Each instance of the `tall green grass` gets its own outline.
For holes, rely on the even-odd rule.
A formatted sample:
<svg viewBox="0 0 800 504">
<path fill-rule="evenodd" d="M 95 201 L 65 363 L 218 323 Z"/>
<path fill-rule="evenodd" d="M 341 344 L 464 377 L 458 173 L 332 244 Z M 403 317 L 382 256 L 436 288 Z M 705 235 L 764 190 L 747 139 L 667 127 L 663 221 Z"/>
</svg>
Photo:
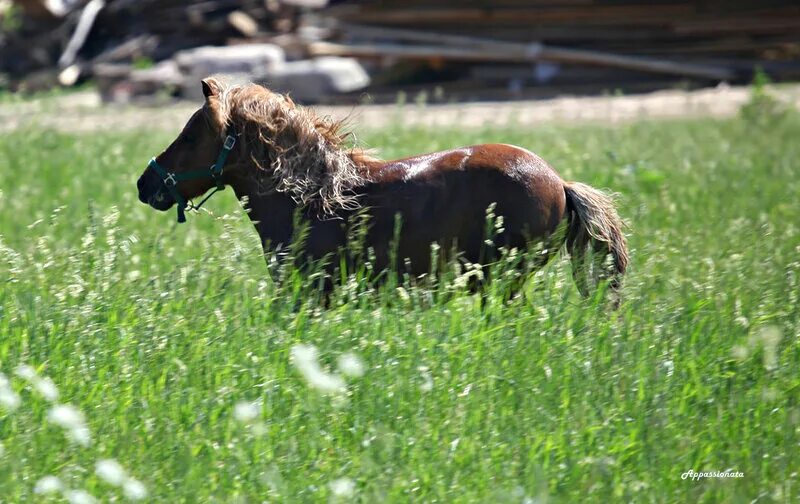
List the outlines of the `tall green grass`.
<svg viewBox="0 0 800 504">
<path fill-rule="evenodd" d="M 353 277 L 326 310 L 316 302 L 310 279 L 288 269 L 278 283 L 269 278 L 256 234 L 229 190 L 210 201 L 213 213 L 190 216 L 187 225 L 176 226 L 173 213 L 159 213 L 137 202 L 135 182 L 149 158 L 173 138 L 162 133 L 70 135 L 44 131 L 13 132 L 0 138 L 0 368 L 22 401 L 14 412 L 0 406 L 0 501 L 42 502 L 61 498 L 32 493 L 39 478 L 56 474 L 68 488 L 85 490 L 103 500 L 124 499 L 123 492 L 94 473 L 97 460 L 113 458 L 147 487 L 150 501 L 163 502 L 409 502 L 790 502 L 798 498 L 800 400 L 800 278 L 800 121 L 790 115 L 768 125 L 744 121 L 641 122 L 619 127 L 555 127 L 470 130 L 392 128 L 361 135 L 386 158 L 490 141 L 516 144 L 538 152 L 565 177 L 620 192 L 620 213 L 629 220 L 632 261 L 620 310 L 609 312 L 600 298 L 580 299 L 562 258 L 533 277 L 522 297 L 505 303 L 500 279 L 485 302 L 457 288 L 464 278 L 452 273 L 438 286 L 395 285 L 375 294 Z M 335 372 L 338 357 L 353 352 L 366 368 L 363 376 L 346 378 L 345 393 L 324 394 L 311 386 L 290 356 L 301 345 L 316 346 L 323 369 Z M 47 417 L 52 405 L 13 371 L 27 363 L 58 386 L 60 402 L 80 408 L 92 438 L 90 446 L 77 444 Z M 731 470 L 744 472 L 743 478 L 690 480 L 682 473 Z"/>
</svg>

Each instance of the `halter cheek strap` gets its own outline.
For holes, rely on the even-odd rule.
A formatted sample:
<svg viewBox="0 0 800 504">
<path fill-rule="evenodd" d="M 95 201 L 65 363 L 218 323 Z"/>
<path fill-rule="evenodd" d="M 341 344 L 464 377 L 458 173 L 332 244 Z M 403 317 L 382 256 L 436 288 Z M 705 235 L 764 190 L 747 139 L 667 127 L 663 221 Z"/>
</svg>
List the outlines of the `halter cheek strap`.
<svg viewBox="0 0 800 504">
<path fill-rule="evenodd" d="M 236 142 L 236 134 L 232 125 L 228 130 L 223 146 L 215 162 L 206 170 L 196 170 L 178 173 L 168 171 L 153 158 L 147 166 L 153 169 L 161 178 L 165 186 L 175 201 L 177 208 L 177 220 L 180 224 L 186 221 L 185 208 L 198 209 L 215 193 L 225 188 L 222 178 L 224 167 L 228 157 Z M 178 182 L 186 180 L 198 179 L 212 177 L 216 184 L 216 188 L 197 205 L 192 204 L 185 199 L 177 189 Z"/>
</svg>

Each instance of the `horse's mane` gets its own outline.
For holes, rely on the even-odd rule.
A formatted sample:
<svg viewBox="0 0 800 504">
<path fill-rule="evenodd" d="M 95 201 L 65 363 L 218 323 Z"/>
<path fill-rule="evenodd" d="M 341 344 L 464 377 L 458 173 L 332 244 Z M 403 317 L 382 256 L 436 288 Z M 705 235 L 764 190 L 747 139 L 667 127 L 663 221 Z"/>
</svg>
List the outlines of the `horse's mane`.
<svg viewBox="0 0 800 504">
<path fill-rule="evenodd" d="M 345 120 L 335 120 L 315 114 L 312 110 L 295 105 L 289 98 L 256 84 L 223 87 L 219 95 L 219 107 L 223 124 L 234 126 L 239 135 L 238 141 L 248 153 L 262 175 L 266 175 L 272 180 L 268 187 L 289 194 L 297 203 L 313 206 L 321 215 L 334 216 L 338 210 L 352 210 L 360 207 L 355 189 L 369 181 L 365 164 L 376 159 L 370 156 L 362 149 L 347 146 L 352 135 L 345 131 Z"/>
</svg>

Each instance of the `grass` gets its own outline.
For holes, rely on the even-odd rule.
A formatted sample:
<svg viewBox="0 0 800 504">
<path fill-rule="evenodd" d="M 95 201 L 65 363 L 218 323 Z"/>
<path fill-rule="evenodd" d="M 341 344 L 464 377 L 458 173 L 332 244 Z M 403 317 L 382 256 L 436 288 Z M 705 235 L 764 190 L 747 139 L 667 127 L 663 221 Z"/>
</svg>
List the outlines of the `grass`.
<svg viewBox="0 0 800 504">
<path fill-rule="evenodd" d="M 621 310 L 609 313 L 599 299 L 580 300 L 563 259 L 538 274 L 522 298 L 505 304 L 495 292 L 482 310 L 478 299 L 465 293 L 433 296 L 459 280 L 451 278 L 437 288 L 401 286 L 373 294 L 353 279 L 330 309 L 317 307 L 303 278 L 288 270 L 277 284 L 267 276 L 257 237 L 229 190 L 209 202 L 217 217 L 204 213 L 177 227 L 173 213 L 161 214 L 137 202 L 134 183 L 149 158 L 173 138 L 161 133 L 70 135 L 44 131 L 13 132 L 0 138 L 0 280 L 0 367 L 22 399 L 15 412 L 0 408 L 0 494 L 4 502 L 42 502 L 58 498 L 32 494 L 36 481 L 55 474 L 70 488 L 83 489 L 104 500 L 122 499 L 121 491 L 94 474 L 97 460 L 113 457 L 145 485 L 154 502 L 312 502 L 344 500 L 363 502 L 790 502 L 800 497 L 800 403 L 800 229 L 800 120 L 791 115 L 766 126 L 744 121 L 641 122 L 621 127 L 544 127 L 536 129 L 428 130 L 394 128 L 362 134 L 364 141 L 390 157 L 496 140 L 528 147 L 549 160 L 564 177 L 620 192 L 620 212 L 631 224 L 632 263 Z M 355 353 L 367 369 L 362 377 L 348 378 L 346 394 L 325 395 L 311 387 L 289 358 L 297 344 L 315 345 L 326 370 L 344 353 Z M 12 372 L 23 363 L 55 381 L 61 399 L 81 409 L 93 439 L 88 448 L 74 443 L 46 417 L 52 406 Z M 741 470 L 743 478 L 683 480 L 683 472 Z M 237 420 L 239 404 L 255 407 L 256 419 Z"/>
</svg>

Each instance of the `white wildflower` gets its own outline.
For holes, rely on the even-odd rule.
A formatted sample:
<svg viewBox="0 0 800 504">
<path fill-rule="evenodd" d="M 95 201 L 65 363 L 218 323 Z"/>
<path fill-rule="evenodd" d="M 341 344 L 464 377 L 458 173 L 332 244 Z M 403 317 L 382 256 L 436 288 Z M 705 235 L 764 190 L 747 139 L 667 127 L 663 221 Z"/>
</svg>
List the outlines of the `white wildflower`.
<svg viewBox="0 0 800 504">
<path fill-rule="evenodd" d="M 332 494 L 336 497 L 346 498 L 354 496 L 355 486 L 354 481 L 348 478 L 340 478 L 330 482 L 329 486 Z"/>
<path fill-rule="evenodd" d="M 749 349 L 745 346 L 741 345 L 737 345 L 732 348 L 731 354 L 735 360 L 741 361 L 746 360 L 749 355 Z"/>
<path fill-rule="evenodd" d="M 764 352 L 763 357 L 763 362 L 765 367 L 768 371 L 772 371 L 778 368 L 779 362 L 779 357 L 778 348 L 782 338 L 782 333 L 780 328 L 776 326 L 767 326 L 759 329 L 758 335 L 762 343 Z"/>
<path fill-rule="evenodd" d="M 81 411 L 71 405 L 65 404 L 53 406 L 49 411 L 47 418 L 52 423 L 66 429 L 75 429 L 84 426 L 85 420 Z"/>
<path fill-rule="evenodd" d="M 120 486 L 127 480 L 127 475 L 123 467 L 114 459 L 104 459 L 97 462 L 95 468 L 95 474 L 106 482 L 115 486 Z"/>
<path fill-rule="evenodd" d="M 345 388 L 345 384 L 343 379 L 339 375 L 328 373 L 321 369 L 317 360 L 317 349 L 313 346 L 309 345 L 297 344 L 292 347 L 291 352 L 291 356 L 294 364 L 303 375 L 310 385 L 324 393 L 344 392 Z"/>
<path fill-rule="evenodd" d="M 401 287 L 397 287 L 396 291 L 399 296 L 403 301 L 405 303 L 409 303 L 410 301 L 410 296 L 408 292 L 405 288 Z"/>
<path fill-rule="evenodd" d="M 268 429 L 265 423 L 261 422 L 254 422 L 250 427 L 251 432 L 256 436 L 263 436 L 268 433 Z"/>
<path fill-rule="evenodd" d="M 351 352 L 340 355 L 337 361 L 339 371 L 346 376 L 355 377 L 360 377 L 364 375 L 365 367 L 361 359 L 355 354 Z"/>
<path fill-rule="evenodd" d="M 260 406 L 258 402 L 239 401 L 234 407 L 234 417 L 238 422 L 247 423 L 254 421 L 259 415 L 260 411 Z"/>
<path fill-rule="evenodd" d="M 48 401 L 53 402 L 58 399 L 58 391 L 54 382 L 48 377 L 42 377 L 37 374 L 35 368 L 29 365 L 20 365 L 15 370 L 15 374 L 29 382 L 35 391 L 44 397 Z"/>
<path fill-rule="evenodd" d="M 68 437 L 73 441 L 83 446 L 88 446 L 91 441 L 91 435 L 89 430 L 85 423 L 84 417 L 81 411 L 71 405 L 62 405 L 53 406 L 49 411 L 47 417 L 48 421 L 67 430 Z"/>
<path fill-rule="evenodd" d="M 61 480 L 57 477 L 52 475 L 48 475 L 43 477 L 37 481 L 35 485 L 33 490 L 35 494 L 48 494 L 63 491 L 63 484 Z"/>
<path fill-rule="evenodd" d="M 7 411 L 14 411 L 20 406 L 21 402 L 20 396 L 14 391 L 8 378 L 2 373 L 0 373 L 0 403 Z"/>
<path fill-rule="evenodd" d="M 123 486 L 123 492 L 126 497 L 130 500 L 141 500 L 146 498 L 148 494 L 147 490 L 143 483 L 133 478 L 128 478 L 125 482 Z"/>
<path fill-rule="evenodd" d="M 48 401 L 54 402 L 58 399 L 59 395 L 56 385 L 49 377 L 42 377 L 32 382 L 35 390 L 44 398 Z"/>
<path fill-rule="evenodd" d="M 68 437 L 74 442 L 84 447 L 90 446 L 91 442 L 91 435 L 89 429 L 85 426 L 81 426 L 68 430 Z"/>
<path fill-rule="evenodd" d="M 14 411 L 20 406 L 21 402 L 20 396 L 13 390 L 9 387 L 0 387 L 0 403 L 6 410 L 10 411 Z"/>
<path fill-rule="evenodd" d="M 674 371 L 674 362 L 671 360 L 665 360 L 663 364 L 666 370 L 666 375 L 667 377 L 671 377 L 673 375 Z"/>
<path fill-rule="evenodd" d="M 26 380 L 31 381 L 36 380 L 37 376 L 35 369 L 29 365 L 20 365 L 13 371 L 16 375 Z"/>
<path fill-rule="evenodd" d="M 420 385 L 420 390 L 423 392 L 430 392 L 433 388 L 433 380 L 431 375 L 429 372 L 428 368 L 424 366 L 420 366 L 418 369 L 421 374 L 423 382 Z"/>
<path fill-rule="evenodd" d="M 71 504 L 95 504 L 97 501 L 93 496 L 84 490 L 71 490 L 64 492 L 64 498 Z"/>
</svg>

